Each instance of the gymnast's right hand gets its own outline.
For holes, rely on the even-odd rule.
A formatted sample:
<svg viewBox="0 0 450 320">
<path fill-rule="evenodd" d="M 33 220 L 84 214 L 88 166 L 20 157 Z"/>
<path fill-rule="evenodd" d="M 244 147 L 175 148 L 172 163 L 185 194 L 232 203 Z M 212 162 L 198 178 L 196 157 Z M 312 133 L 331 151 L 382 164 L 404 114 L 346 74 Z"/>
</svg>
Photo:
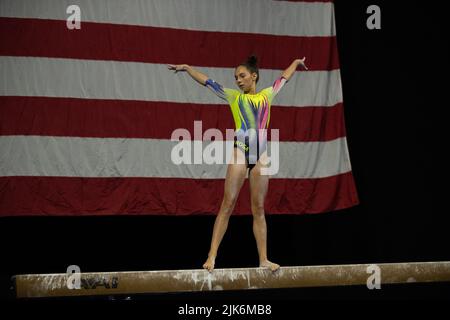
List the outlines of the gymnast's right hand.
<svg viewBox="0 0 450 320">
<path fill-rule="evenodd" d="M 176 73 L 179 71 L 185 71 L 187 70 L 187 66 L 186 64 L 182 64 L 178 65 L 168 64 L 168 69 L 170 70 L 174 70 L 175 74 Z"/>
</svg>

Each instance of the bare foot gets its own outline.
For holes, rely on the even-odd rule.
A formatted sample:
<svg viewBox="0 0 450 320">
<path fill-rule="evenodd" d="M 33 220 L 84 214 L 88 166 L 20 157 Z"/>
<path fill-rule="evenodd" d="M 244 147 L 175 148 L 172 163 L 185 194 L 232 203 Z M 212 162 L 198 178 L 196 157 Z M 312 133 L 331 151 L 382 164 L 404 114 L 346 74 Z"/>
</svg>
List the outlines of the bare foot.
<svg viewBox="0 0 450 320">
<path fill-rule="evenodd" d="M 269 261 L 270 260 L 267 260 L 260 262 L 260 267 L 267 268 L 271 270 L 273 272 L 277 271 L 280 267 L 281 266 L 277 264 Z"/>
<path fill-rule="evenodd" d="M 215 262 L 215 257 L 208 257 L 207 261 L 203 264 L 203 268 L 209 271 L 210 272 L 212 272 L 214 268 Z"/>
</svg>

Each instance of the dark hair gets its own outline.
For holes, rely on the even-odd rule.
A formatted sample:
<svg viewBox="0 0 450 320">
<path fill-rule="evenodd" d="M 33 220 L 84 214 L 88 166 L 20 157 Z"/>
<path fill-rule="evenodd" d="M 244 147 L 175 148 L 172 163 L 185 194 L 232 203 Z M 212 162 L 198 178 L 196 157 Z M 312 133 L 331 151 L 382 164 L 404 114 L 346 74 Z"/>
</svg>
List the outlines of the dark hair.
<svg viewBox="0 0 450 320">
<path fill-rule="evenodd" d="M 241 63 L 239 66 L 245 66 L 250 72 L 251 73 L 255 73 L 257 74 L 256 83 L 258 82 L 259 78 L 259 70 L 257 64 L 257 57 L 254 55 L 252 55 L 247 58 L 246 62 Z"/>
</svg>

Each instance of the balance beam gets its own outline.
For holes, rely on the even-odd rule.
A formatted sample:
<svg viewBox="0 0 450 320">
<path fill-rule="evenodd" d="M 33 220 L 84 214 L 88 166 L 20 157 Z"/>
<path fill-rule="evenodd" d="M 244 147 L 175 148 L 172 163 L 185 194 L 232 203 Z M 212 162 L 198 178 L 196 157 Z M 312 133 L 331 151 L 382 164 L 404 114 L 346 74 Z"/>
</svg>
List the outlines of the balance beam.
<svg viewBox="0 0 450 320">
<path fill-rule="evenodd" d="M 70 274 L 39 274 L 17 275 L 13 277 L 14 286 L 17 298 L 56 297 L 106 295 L 203 291 L 284 288 L 365 285 L 372 272 L 368 272 L 368 268 L 375 264 L 351 264 L 343 265 L 301 266 L 282 267 L 276 272 L 261 268 L 242 268 L 216 269 L 211 273 L 202 269 L 182 270 L 146 271 L 118 272 L 80 273 L 80 289 L 69 289 L 67 284 Z M 374 265 L 379 266 L 381 284 L 394 284 L 414 282 L 441 282 L 450 281 L 450 261 L 434 262 L 388 263 Z"/>
</svg>

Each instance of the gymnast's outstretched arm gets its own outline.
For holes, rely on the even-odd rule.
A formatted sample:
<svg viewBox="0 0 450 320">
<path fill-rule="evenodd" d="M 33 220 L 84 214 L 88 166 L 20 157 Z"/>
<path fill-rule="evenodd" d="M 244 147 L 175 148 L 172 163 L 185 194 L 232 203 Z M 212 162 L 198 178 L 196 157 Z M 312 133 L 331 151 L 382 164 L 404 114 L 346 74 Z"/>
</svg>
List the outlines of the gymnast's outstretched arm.
<svg viewBox="0 0 450 320">
<path fill-rule="evenodd" d="M 304 67 L 307 71 L 308 69 L 304 62 L 306 58 L 305 57 L 302 59 L 297 59 L 293 61 L 289 67 L 285 70 L 283 72 L 281 77 L 285 78 L 287 82 L 290 79 L 296 70 L 300 65 Z"/>
<path fill-rule="evenodd" d="M 176 72 L 175 73 L 179 71 L 185 71 L 195 80 L 199 83 L 203 85 L 205 85 L 208 78 L 206 75 L 200 72 L 191 66 L 190 66 L 186 64 L 175 65 L 169 64 L 168 67 L 170 70 L 174 70 Z"/>
</svg>

